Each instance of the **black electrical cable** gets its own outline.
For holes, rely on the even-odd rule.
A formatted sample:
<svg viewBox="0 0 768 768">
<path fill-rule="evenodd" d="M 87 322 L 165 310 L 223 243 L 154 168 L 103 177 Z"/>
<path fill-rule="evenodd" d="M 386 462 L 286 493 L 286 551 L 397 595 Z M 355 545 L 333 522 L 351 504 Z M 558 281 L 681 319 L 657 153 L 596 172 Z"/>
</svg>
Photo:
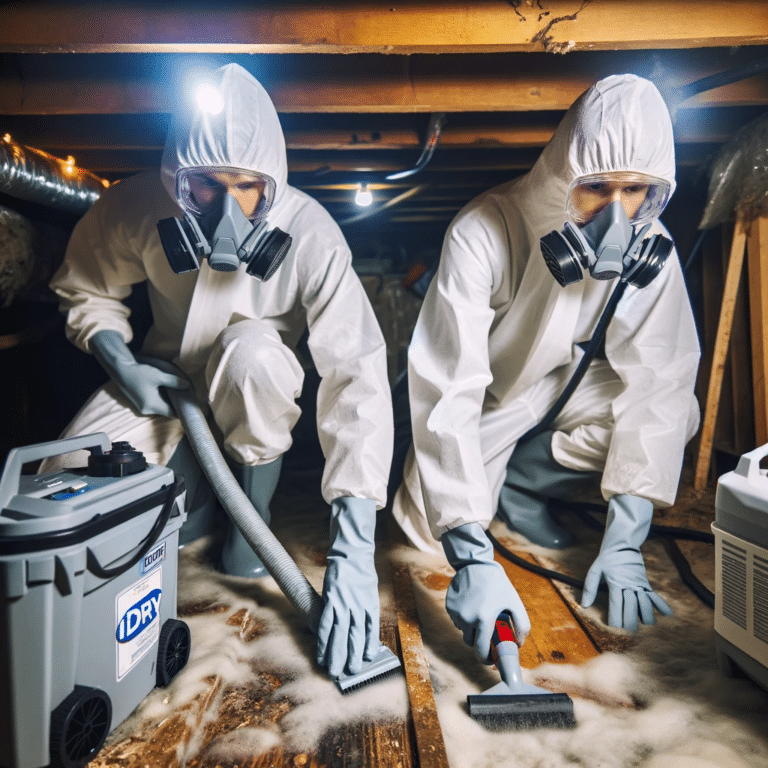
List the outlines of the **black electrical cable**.
<svg viewBox="0 0 768 768">
<path fill-rule="evenodd" d="M 587 369 L 599 350 L 605 335 L 608 324 L 613 317 L 617 306 L 627 286 L 627 282 L 622 278 L 616 285 L 596 326 L 592 337 L 573 375 L 560 395 L 544 416 L 540 422 L 519 438 L 518 442 L 523 442 L 536 436 L 547 429 L 561 410 L 576 388 L 585 374 Z"/>
<path fill-rule="evenodd" d="M 549 427 L 579 384 L 601 345 L 609 323 L 626 288 L 627 283 L 622 278 L 614 289 L 598 322 L 592 337 L 576 370 L 560 395 L 539 423 L 526 432 L 517 442 L 523 442 L 536 436 Z M 570 585 L 583 588 L 583 582 L 555 571 L 536 565 L 517 557 L 487 532 L 494 547 L 502 554 L 520 567 L 551 579 L 562 581 Z M 686 529 L 652 525 L 650 531 L 653 535 L 662 537 L 688 539 L 712 543 L 714 537 L 710 534 Z M 692 573 L 687 563 L 680 565 L 686 559 L 677 547 L 678 556 L 673 560 L 684 582 L 688 585 L 696 583 L 692 591 L 709 605 L 708 599 L 703 598 L 704 593 L 711 595 Z M 604 527 L 587 513 L 587 508 L 604 512 L 606 508 L 593 504 L 574 502 L 568 508 L 589 524 L 602 530 Z M 703 240 L 703 232 L 697 243 L 698 248 Z"/>
<path fill-rule="evenodd" d="M 684 584 L 703 602 L 710 608 L 714 609 L 715 605 L 715 597 L 713 593 L 705 587 L 701 581 L 694 575 L 687 560 L 673 538 L 666 538 L 664 542 L 665 547 L 672 561 L 676 567 Z"/>
<path fill-rule="evenodd" d="M 548 569 L 521 558 L 498 541 L 489 530 L 486 533 L 494 548 L 507 559 L 511 562 L 525 569 L 538 575 L 565 583 L 569 585 L 583 589 L 584 585 L 583 581 L 551 569 Z M 604 591 L 608 588 L 602 582 L 599 586 L 599 590 Z"/>
<path fill-rule="evenodd" d="M 672 526 L 664 526 L 651 524 L 650 529 L 650 535 L 666 538 L 696 541 L 710 544 L 714 543 L 714 535 L 708 532 Z M 596 530 L 603 530 L 605 526 L 588 514 L 589 510 L 607 514 L 607 506 L 588 502 L 568 501 L 570 502 L 561 502 L 560 508 L 571 511 Z"/>
<path fill-rule="evenodd" d="M 708 607 L 714 608 L 714 595 L 693 573 L 688 562 L 676 543 L 676 539 L 697 541 L 709 544 L 714 544 L 714 536 L 706 532 L 672 526 L 651 525 L 649 535 L 663 539 L 665 547 L 684 584 Z M 520 567 L 541 576 L 583 589 L 584 585 L 583 581 L 551 569 L 545 568 L 519 557 L 497 540 L 488 530 L 487 536 L 495 549 L 507 559 Z M 604 530 L 604 525 L 590 515 L 589 510 L 605 513 L 608 507 L 594 503 L 586 502 L 562 502 L 560 508 L 572 512 L 593 529 Z M 603 591 L 608 588 L 602 581 L 598 588 Z"/>
</svg>

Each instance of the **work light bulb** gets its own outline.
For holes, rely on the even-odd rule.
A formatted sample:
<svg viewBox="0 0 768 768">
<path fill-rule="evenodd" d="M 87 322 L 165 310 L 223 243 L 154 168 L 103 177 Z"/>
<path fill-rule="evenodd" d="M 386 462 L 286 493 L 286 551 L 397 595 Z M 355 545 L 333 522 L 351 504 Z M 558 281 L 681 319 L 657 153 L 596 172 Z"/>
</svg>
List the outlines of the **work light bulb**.
<svg viewBox="0 0 768 768">
<path fill-rule="evenodd" d="M 372 194 L 366 185 L 362 185 L 364 186 L 359 187 L 356 193 L 355 200 L 356 204 L 361 207 L 366 207 L 371 205 L 373 199 Z"/>
<path fill-rule="evenodd" d="M 216 115 L 222 111 L 224 104 L 222 96 L 216 88 L 209 83 L 201 83 L 196 90 L 196 101 L 201 111 Z"/>
</svg>

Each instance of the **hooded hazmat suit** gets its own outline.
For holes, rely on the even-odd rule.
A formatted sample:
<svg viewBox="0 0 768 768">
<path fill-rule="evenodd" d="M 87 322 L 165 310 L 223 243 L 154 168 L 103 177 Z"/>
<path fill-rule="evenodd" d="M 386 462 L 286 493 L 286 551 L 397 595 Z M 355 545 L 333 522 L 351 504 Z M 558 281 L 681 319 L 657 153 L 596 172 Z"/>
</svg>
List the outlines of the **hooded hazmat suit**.
<svg viewBox="0 0 768 768">
<path fill-rule="evenodd" d="M 89 352 L 89 341 L 98 331 L 116 331 L 128 342 L 133 336 L 124 300 L 137 282 L 147 281 L 153 320 L 141 352 L 174 363 L 186 373 L 219 430 L 229 458 L 244 466 L 271 463 L 289 448 L 299 409 L 295 401 L 302 388 L 304 372 L 294 349 L 308 327 L 308 348 L 321 379 L 317 404 L 317 428 L 325 459 L 321 493 L 329 504 L 340 498 L 371 500 L 371 513 L 385 504 L 393 434 L 384 338 L 363 288 L 352 267 L 350 250 L 333 219 L 315 200 L 287 184 L 287 161 L 283 134 L 275 108 L 262 86 L 244 69 L 232 63 L 217 70 L 215 77 L 225 105 L 218 115 L 192 110 L 174 115 L 164 149 L 161 172 L 147 172 L 111 186 L 77 224 L 63 264 L 50 282 L 67 314 L 67 336 L 81 349 Z M 258 173 L 267 180 L 260 212 L 270 228 L 278 227 L 292 236 L 292 244 L 281 266 L 266 283 L 247 275 L 242 264 L 236 272 L 215 272 L 203 259 L 199 270 L 175 275 L 168 263 L 157 230 L 158 220 L 182 214 L 177 199 L 176 171 L 189 167 L 239 169 Z M 68 435 L 103 430 L 114 440 L 127 440 L 152 463 L 167 464 L 183 434 L 178 419 L 138 414 L 112 382 L 95 393 L 68 428 Z M 70 454 L 68 461 L 76 463 L 83 458 Z"/>
<path fill-rule="evenodd" d="M 426 295 L 409 350 L 408 365 L 413 441 L 392 513 L 414 545 L 426 551 L 441 551 L 437 541 L 447 531 L 472 522 L 487 528 L 496 511 L 507 464 L 519 438 L 543 417 L 569 379 L 617 282 L 586 278 L 562 288 L 555 280 L 541 255 L 539 238 L 565 225 L 569 189 L 582 177 L 613 171 L 637 172 L 665 180 L 668 194 L 649 198 L 639 212 L 640 223 L 653 221 L 650 233 L 667 233 L 656 219 L 675 187 L 674 144 L 668 110 L 654 85 L 633 75 L 609 76 L 585 92 L 568 111 L 531 171 L 521 178 L 487 191 L 466 206 L 448 228 L 438 271 Z M 698 339 L 679 262 L 674 249 L 659 275 L 644 289 L 628 286 L 606 333 L 605 360 L 597 359 L 553 425 L 552 452 L 557 463 L 572 470 L 602 472 L 601 489 L 605 499 L 625 493 L 665 507 L 674 503 L 685 445 L 698 428 L 699 410 L 693 392 L 699 357 Z"/>
</svg>

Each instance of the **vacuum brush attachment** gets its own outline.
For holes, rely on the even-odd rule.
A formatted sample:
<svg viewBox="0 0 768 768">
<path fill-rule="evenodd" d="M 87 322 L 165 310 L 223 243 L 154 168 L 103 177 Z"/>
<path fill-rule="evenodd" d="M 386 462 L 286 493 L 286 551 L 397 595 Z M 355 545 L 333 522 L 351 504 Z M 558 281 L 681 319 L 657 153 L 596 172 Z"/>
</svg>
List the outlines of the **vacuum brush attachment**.
<svg viewBox="0 0 768 768">
<path fill-rule="evenodd" d="M 516 639 L 511 615 L 504 611 L 497 619 L 491 645 L 491 654 L 502 678 L 501 682 L 483 693 L 467 696 L 469 715 L 490 729 L 518 729 L 544 727 L 563 728 L 576 727 L 573 704 L 568 694 L 556 693 L 523 682 Z"/>
<path fill-rule="evenodd" d="M 386 646 L 382 645 L 376 657 L 371 662 L 364 662 L 363 667 L 357 674 L 351 675 L 343 674 L 333 680 L 342 694 L 346 694 L 363 687 L 373 682 L 377 682 L 396 673 L 401 670 L 401 662 Z"/>
</svg>

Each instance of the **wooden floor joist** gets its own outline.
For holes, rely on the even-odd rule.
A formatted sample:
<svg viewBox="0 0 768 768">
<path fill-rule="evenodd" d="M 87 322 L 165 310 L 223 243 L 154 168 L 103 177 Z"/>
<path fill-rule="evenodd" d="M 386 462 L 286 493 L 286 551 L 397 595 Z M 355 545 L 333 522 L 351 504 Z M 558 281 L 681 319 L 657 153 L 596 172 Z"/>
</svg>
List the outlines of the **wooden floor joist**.
<svg viewBox="0 0 768 768">
<path fill-rule="evenodd" d="M 401 564 L 395 567 L 393 574 L 393 587 L 397 603 L 397 617 L 402 657 L 408 690 L 415 734 L 416 746 L 420 768 L 448 768 L 449 765 L 431 684 L 427 660 L 424 653 L 409 569 L 406 565 Z"/>
</svg>

